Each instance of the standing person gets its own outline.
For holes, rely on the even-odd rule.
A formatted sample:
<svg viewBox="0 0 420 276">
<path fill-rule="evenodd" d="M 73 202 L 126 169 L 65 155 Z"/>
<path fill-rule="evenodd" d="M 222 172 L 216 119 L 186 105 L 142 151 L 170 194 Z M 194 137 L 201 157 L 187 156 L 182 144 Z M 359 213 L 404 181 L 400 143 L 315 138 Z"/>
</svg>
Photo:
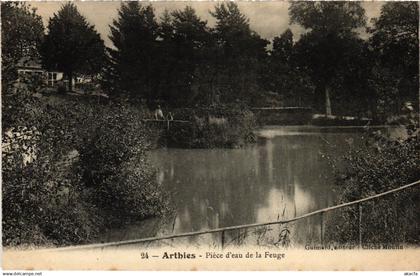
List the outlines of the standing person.
<svg viewBox="0 0 420 276">
<path fill-rule="evenodd" d="M 155 119 L 158 120 L 165 120 L 162 110 L 160 106 L 161 105 L 158 105 L 155 111 Z"/>
</svg>

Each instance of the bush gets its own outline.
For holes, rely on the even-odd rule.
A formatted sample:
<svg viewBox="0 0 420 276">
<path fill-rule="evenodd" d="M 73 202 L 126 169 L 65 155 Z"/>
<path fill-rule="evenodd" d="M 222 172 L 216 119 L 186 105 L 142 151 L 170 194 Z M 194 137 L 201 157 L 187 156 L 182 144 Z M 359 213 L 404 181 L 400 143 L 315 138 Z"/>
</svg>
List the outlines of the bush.
<svg viewBox="0 0 420 276">
<path fill-rule="evenodd" d="M 112 102 L 107 106 L 100 106 L 92 102 L 69 100 L 38 99 L 27 89 L 22 88 L 15 93 L 4 91 L 3 110 L 11 111 L 3 118 L 3 149 L 2 153 L 3 171 L 3 244 L 7 246 L 80 244 L 91 241 L 104 227 L 124 218 L 138 220 L 149 216 L 160 215 L 167 209 L 166 198 L 155 180 L 154 171 L 147 163 L 146 152 L 150 145 L 145 140 L 148 134 L 141 125 L 136 113 Z"/>
<path fill-rule="evenodd" d="M 94 226 L 98 223 L 95 219 L 95 207 L 81 200 L 79 191 L 83 188 L 81 182 L 80 173 L 76 164 L 65 162 L 72 147 L 70 135 L 64 135 L 71 129 L 63 114 L 56 118 L 54 112 L 45 112 L 46 106 L 28 90 L 23 88 L 14 93 L 6 92 L 4 105 L 13 110 L 3 121 L 3 149 L 2 153 L 3 171 L 3 244 L 12 246 L 21 245 L 71 244 L 87 241 L 97 230 Z"/>
<path fill-rule="evenodd" d="M 420 148 L 418 132 L 405 140 L 392 140 L 381 135 L 381 140 L 377 136 L 369 139 L 363 148 L 351 151 L 345 158 L 345 169 L 337 172 L 337 184 L 340 189 L 340 202 L 347 202 L 367 197 L 420 180 L 420 162 L 418 155 Z M 418 214 L 419 206 L 419 187 L 415 186 L 399 192 L 371 201 L 362 204 L 362 239 L 364 243 L 388 244 L 392 243 L 397 244 L 402 243 L 419 244 L 419 235 Z M 330 240 L 342 243 L 356 243 L 358 239 L 358 208 L 347 208 L 334 214 L 327 229 Z"/>
<path fill-rule="evenodd" d="M 173 146 L 193 148 L 212 148 L 219 147 L 232 148 L 241 147 L 248 143 L 255 142 L 254 130 L 256 125 L 254 114 L 251 111 L 237 107 L 220 109 L 185 109 L 173 111 L 175 119 L 186 120 L 190 122 L 189 124 L 180 124 L 170 128 L 166 137 L 166 142 L 169 146 Z"/>
<path fill-rule="evenodd" d="M 91 197 L 92 202 L 107 214 L 109 224 L 128 222 L 143 219 L 151 216 L 162 215 L 167 208 L 165 195 L 162 188 L 157 186 L 155 171 L 147 161 L 147 151 L 150 147 L 148 140 L 148 132 L 141 120 L 143 114 L 134 108 L 119 105 L 116 107 L 105 107 L 94 116 L 94 126 L 89 128 L 90 136 L 80 150 L 80 161 L 84 169 L 83 180 L 87 187 L 92 190 Z"/>
</svg>

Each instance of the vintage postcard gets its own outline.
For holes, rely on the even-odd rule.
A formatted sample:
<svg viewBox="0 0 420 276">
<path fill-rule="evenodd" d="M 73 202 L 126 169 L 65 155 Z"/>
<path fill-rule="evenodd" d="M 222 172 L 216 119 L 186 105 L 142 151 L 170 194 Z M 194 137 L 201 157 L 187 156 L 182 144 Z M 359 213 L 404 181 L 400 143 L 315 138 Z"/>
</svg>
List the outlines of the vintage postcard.
<svg viewBox="0 0 420 276">
<path fill-rule="evenodd" d="M 2 269 L 7 270 L 369 270 L 394 270 L 410 272 L 420 270 L 420 220 L 419 43 L 419 2 L 342 1 L 72 1 L 1 1 Z"/>
</svg>

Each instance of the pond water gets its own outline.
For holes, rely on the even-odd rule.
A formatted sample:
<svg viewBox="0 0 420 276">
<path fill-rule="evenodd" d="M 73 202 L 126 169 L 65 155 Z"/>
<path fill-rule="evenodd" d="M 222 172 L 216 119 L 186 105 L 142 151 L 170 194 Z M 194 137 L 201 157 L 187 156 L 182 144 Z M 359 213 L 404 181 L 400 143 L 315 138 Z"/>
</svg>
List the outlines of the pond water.
<svg viewBox="0 0 420 276">
<path fill-rule="evenodd" d="M 271 127 L 258 131 L 258 143 L 239 149 L 159 149 L 151 152 L 151 161 L 158 170 L 158 181 L 171 193 L 176 213 L 171 222 L 162 224 L 153 219 L 139 226 L 133 226 L 108 235 L 106 240 L 132 239 L 147 236 L 164 235 L 211 229 L 222 227 L 292 218 L 315 210 L 334 205 L 336 201 L 336 193 L 334 189 L 332 172 L 326 157 L 338 157 L 360 141 L 360 133 L 350 129 L 332 129 L 297 127 Z M 320 226 L 320 217 L 316 216 L 294 224 L 292 228 L 294 244 L 304 245 L 310 236 L 319 236 Z"/>
</svg>

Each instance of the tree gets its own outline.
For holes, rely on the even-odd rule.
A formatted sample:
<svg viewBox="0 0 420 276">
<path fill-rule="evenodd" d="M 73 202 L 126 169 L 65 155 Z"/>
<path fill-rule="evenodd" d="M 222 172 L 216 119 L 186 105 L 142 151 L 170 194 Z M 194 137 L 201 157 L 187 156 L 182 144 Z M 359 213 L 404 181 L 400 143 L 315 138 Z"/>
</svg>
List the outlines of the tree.
<svg viewBox="0 0 420 276">
<path fill-rule="evenodd" d="M 273 38 L 272 49 L 270 52 L 264 67 L 264 73 L 261 84 L 267 91 L 274 92 L 275 94 L 268 97 L 271 103 L 262 102 L 265 105 L 291 105 L 304 106 L 311 105 L 307 102 L 309 97 L 312 92 L 312 85 L 305 71 L 299 68 L 294 60 L 295 46 L 293 39 L 293 34 L 289 28 L 279 36 Z M 272 97 L 276 95 L 279 97 Z"/>
<path fill-rule="evenodd" d="M 249 19 L 245 15 L 241 13 L 237 4 L 233 2 L 226 3 L 228 4 L 223 3 L 216 6 L 214 12 L 210 12 L 213 17 L 217 19 L 215 30 L 219 38 L 219 42 L 224 49 L 226 56 L 235 56 L 240 54 L 244 50 L 248 50 L 250 46 L 242 42 L 248 42 L 252 35 L 251 30 L 249 24 Z"/>
<path fill-rule="evenodd" d="M 292 56 L 293 52 L 293 48 L 294 44 L 293 39 L 293 35 L 292 30 L 288 29 L 282 33 L 280 37 L 276 37 L 273 39 L 273 43 L 272 56 L 276 58 L 279 62 L 285 63 L 289 62 Z"/>
<path fill-rule="evenodd" d="M 223 100 L 227 102 L 240 99 L 249 103 L 259 93 L 258 80 L 260 76 L 260 72 L 259 61 L 266 58 L 266 52 L 265 48 L 268 42 L 250 29 L 249 20 L 245 15 L 241 13 L 237 4 L 233 2 L 218 4 L 210 14 L 216 19 L 216 25 L 214 31 L 218 45 L 221 49 L 220 59 L 217 63 L 220 76 L 219 86 L 222 93 Z"/>
<path fill-rule="evenodd" d="M 206 50 L 209 46 L 211 42 L 211 36 L 207 27 L 207 22 L 200 19 L 196 14 L 195 10 L 187 5 L 184 10 L 176 10 L 172 12 L 172 22 L 171 22 L 173 33 L 171 40 L 172 54 L 172 90 L 175 89 L 177 101 L 187 104 L 197 102 L 197 97 L 200 93 L 198 87 L 204 82 L 200 73 L 206 66 L 207 61 Z"/>
<path fill-rule="evenodd" d="M 159 70 L 160 80 L 157 93 L 157 97 L 161 100 L 165 102 L 170 103 L 174 102 L 175 93 L 173 93 L 173 79 L 175 79 L 174 74 L 176 70 L 174 65 L 175 61 L 173 57 L 175 53 L 175 48 L 173 43 L 174 31 L 172 24 L 173 19 L 171 14 L 166 8 L 160 18 L 160 24 L 158 24 L 158 34 L 159 42 L 158 46 L 159 58 Z"/>
<path fill-rule="evenodd" d="M 381 13 L 379 18 L 372 20 L 374 25 L 370 32 L 372 35 L 369 41 L 370 46 L 375 58 L 375 67 L 371 69 L 381 73 L 373 84 L 385 105 L 395 106 L 394 110 L 398 112 L 401 111 L 402 101 L 417 101 L 418 87 L 418 76 L 419 72 L 418 65 L 418 57 L 419 53 L 418 42 L 418 28 L 419 22 L 417 2 L 390 2 L 383 5 L 381 9 Z M 380 86 L 383 81 L 388 83 L 387 88 Z M 393 102 L 389 102 L 386 98 L 391 98 Z M 389 92 L 394 91 L 394 93 Z"/>
<path fill-rule="evenodd" d="M 149 5 L 144 7 L 138 2 L 122 3 L 118 13 L 118 19 L 113 21 L 113 23 L 110 27 L 110 39 L 115 47 L 108 50 L 113 75 L 109 76 L 111 82 L 107 87 L 124 94 L 130 97 L 139 99 L 144 98 L 151 102 L 155 96 L 153 93 L 158 85 L 159 75 L 157 71 L 158 67 L 158 37 L 159 31 L 153 8 Z"/>
<path fill-rule="evenodd" d="M 2 47 L 1 55 L 2 59 L 1 64 L 2 108 L 2 128 L 3 134 L 12 127 L 23 125 L 32 118 L 28 111 L 33 109 L 34 91 L 25 87 L 19 90 L 11 89 L 17 77 L 17 71 L 16 66 L 23 57 L 36 58 L 40 55 L 38 51 L 43 37 L 44 31 L 41 17 L 36 14 L 35 10 L 25 3 L 21 2 L 1 2 L 1 49 Z"/>
<path fill-rule="evenodd" d="M 291 23 L 298 23 L 309 31 L 302 35 L 296 46 L 298 61 L 302 67 L 306 68 L 310 75 L 313 83 L 316 85 L 315 98 L 315 105 L 319 108 L 324 105 L 326 115 L 331 115 L 331 87 L 335 86 L 340 80 L 340 74 L 351 60 L 360 53 L 362 43 L 355 30 L 364 27 L 366 23 L 366 19 L 364 10 L 359 2 L 293 2 L 289 9 Z M 324 98 L 324 104 L 319 100 Z"/>
<path fill-rule="evenodd" d="M 105 53 L 104 42 L 94 28 L 94 26 L 89 24 L 85 18 L 79 12 L 73 3 L 67 3 L 49 20 L 48 29 L 48 33 L 42 46 L 42 57 L 44 66 L 48 69 L 62 71 L 68 79 L 68 90 L 72 91 L 72 82 L 74 75 L 79 73 L 84 74 L 94 74 L 99 72 L 104 61 Z"/>
<path fill-rule="evenodd" d="M 17 75 L 16 66 L 19 60 L 24 57 L 38 57 L 39 53 L 39 48 L 43 38 L 44 32 L 44 28 L 42 22 L 42 18 L 36 14 L 36 9 L 31 9 L 29 5 L 23 2 L 1 2 L 1 20 L 2 30 L 1 34 L 2 62 L 2 83 L 3 91 L 6 91 L 6 84 L 16 79 Z"/>
</svg>

